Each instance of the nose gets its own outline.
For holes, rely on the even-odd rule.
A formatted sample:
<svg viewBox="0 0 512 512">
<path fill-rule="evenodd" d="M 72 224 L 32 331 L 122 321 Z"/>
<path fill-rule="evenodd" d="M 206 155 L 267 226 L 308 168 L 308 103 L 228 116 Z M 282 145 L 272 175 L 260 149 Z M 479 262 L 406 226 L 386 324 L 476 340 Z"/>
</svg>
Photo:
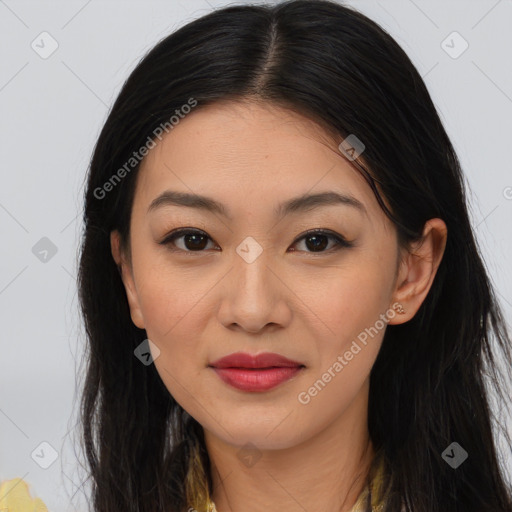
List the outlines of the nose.
<svg viewBox="0 0 512 512">
<path fill-rule="evenodd" d="M 292 314 L 288 300 L 292 293 L 286 285 L 284 276 L 280 275 L 279 270 L 269 257 L 270 251 L 264 251 L 253 261 L 247 260 L 237 254 L 233 259 L 233 267 L 227 278 L 222 290 L 221 304 L 218 313 L 218 319 L 226 328 L 242 330 L 249 333 L 259 333 L 264 330 L 274 330 L 285 327 L 289 324 Z"/>
</svg>

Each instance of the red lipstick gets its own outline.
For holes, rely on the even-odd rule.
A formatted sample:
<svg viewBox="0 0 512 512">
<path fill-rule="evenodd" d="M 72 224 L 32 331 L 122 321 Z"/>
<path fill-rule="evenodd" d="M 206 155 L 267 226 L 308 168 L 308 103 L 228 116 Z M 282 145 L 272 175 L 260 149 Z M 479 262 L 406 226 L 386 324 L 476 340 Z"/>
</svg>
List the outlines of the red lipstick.
<svg viewBox="0 0 512 512">
<path fill-rule="evenodd" d="M 237 352 L 217 360 L 209 365 L 223 381 L 232 386 L 243 391 L 262 392 L 271 389 L 295 376 L 304 366 L 303 364 L 273 353 L 264 353 L 256 355 L 252 355 L 247 353 Z"/>
</svg>

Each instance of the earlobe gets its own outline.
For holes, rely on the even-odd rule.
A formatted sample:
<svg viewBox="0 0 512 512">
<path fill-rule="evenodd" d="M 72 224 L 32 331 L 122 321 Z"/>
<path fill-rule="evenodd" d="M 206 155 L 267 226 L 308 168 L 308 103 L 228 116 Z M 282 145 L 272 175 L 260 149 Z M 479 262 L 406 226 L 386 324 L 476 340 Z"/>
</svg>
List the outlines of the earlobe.
<svg viewBox="0 0 512 512">
<path fill-rule="evenodd" d="M 133 278 L 133 274 L 129 265 L 121 248 L 120 239 L 120 234 L 117 230 L 113 230 L 110 234 L 111 250 L 112 256 L 118 268 L 125 290 L 130 310 L 132 321 L 139 329 L 144 329 L 145 327 L 143 316 L 140 308 L 138 296 Z"/>
<path fill-rule="evenodd" d="M 414 317 L 429 292 L 442 259 L 446 245 L 447 237 L 447 227 L 442 219 L 435 218 L 429 220 L 425 225 L 421 240 L 415 243 L 401 263 L 394 293 L 392 297 L 391 306 L 396 312 L 399 308 L 393 308 L 393 304 L 397 302 L 402 306 L 403 314 L 396 315 L 389 320 L 388 324 L 399 324 L 404 323 Z"/>
</svg>

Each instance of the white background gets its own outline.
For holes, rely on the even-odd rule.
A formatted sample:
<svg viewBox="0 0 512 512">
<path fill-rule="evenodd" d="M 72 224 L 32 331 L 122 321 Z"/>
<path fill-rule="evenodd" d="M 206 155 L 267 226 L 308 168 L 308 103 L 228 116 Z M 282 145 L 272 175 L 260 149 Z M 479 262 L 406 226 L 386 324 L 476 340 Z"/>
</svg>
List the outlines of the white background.
<svg viewBox="0 0 512 512">
<path fill-rule="evenodd" d="M 174 29 L 229 2 L 209 0 L 124 1 L 78 0 L 56 2 L 0 0 L 0 139 L 2 147 L 0 206 L 1 251 L 0 280 L 1 349 L 0 370 L 0 481 L 20 476 L 30 483 L 32 494 L 43 499 L 50 511 L 85 510 L 72 437 L 78 396 L 76 382 L 83 345 L 76 292 L 76 264 L 81 222 L 83 183 L 93 147 L 110 107 L 125 79 L 145 52 Z M 512 141 L 512 0 L 347 1 L 388 30 L 411 58 L 425 80 L 459 156 L 470 186 L 472 222 L 509 325 L 512 317 L 512 187 L 511 145 Z M 44 441 L 58 452 L 58 459 L 46 470 L 38 466 L 30 455 Z M 58 49 L 45 60 L 30 46 L 45 30 L 58 42 Z M 455 30 L 470 44 L 458 58 L 452 58 L 441 44 Z M 32 248 L 42 237 L 48 237 L 58 250 L 45 264 L 32 253 Z M 452 53 L 462 48 L 460 39 L 450 37 L 445 44 L 452 46 Z M 512 467 L 510 448 L 501 452 Z"/>
</svg>

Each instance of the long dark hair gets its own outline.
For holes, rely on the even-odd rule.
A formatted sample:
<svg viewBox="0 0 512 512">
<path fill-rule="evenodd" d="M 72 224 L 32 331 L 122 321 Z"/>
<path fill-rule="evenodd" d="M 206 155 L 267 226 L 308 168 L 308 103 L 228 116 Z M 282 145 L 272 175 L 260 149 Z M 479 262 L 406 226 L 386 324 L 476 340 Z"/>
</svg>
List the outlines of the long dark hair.
<svg viewBox="0 0 512 512">
<path fill-rule="evenodd" d="M 179 406 L 163 384 L 153 364 L 145 366 L 134 355 L 134 350 L 148 335 L 132 323 L 123 283 L 111 254 L 110 231 L 119 229 L 124 247 L 129 247 L 130 216 L 139 165 L 126 166 L 135 151 L 154 138 L 175 112 L 195 100 L 197 109 L 217 101 L 254 98 L 293 110 L 317 122 L 329 132 L 345 137 L 354 133 L 365 145 L 365 152 L 355 161 L 380 199 L 376 182 L 389 207 L 384 209 L 395 224 L 401 246 L 419 239 L 428 218 L 443 218 L 449 231 L 445 252 L 430 291 L 415 317 L 401 325 L 387 325 L 383 343 L 370 377 L 369 429 L 373 445 L 385 459 L 385 472 L 391 491 L 385 511 L 404 510 L 418 512 L 511 512 L 512 498 L 496 448 L 498 426 L 510 445 L 510 438 L 491 408 L 491 392 L 507 405 L 505 387 L 512 365 L 511 340 L 468 217 L 464 177 L 458 159 L 422 79 L 406 54 L 381 27 L 354 9 L 326 0 L 293 0 L 270 6 L 242 5 L 219 9 L 186 25 L 159 42 L 137 65 L 120 91 L 94 148 L 85 193 L 84 229 L 79 266 L 79 300 L 87 334 L 87 368 L 80 411 L 83 441 L 92 487 L 91 506 L 95 512 L 186 510 L 185 479 L 191 446 L 198 441 L 205 468 L 209 464 L 200 425 Z M 468 458 L 455 470 L 442 455 L 454 441 L 468 453 Z"/>
</svg>

